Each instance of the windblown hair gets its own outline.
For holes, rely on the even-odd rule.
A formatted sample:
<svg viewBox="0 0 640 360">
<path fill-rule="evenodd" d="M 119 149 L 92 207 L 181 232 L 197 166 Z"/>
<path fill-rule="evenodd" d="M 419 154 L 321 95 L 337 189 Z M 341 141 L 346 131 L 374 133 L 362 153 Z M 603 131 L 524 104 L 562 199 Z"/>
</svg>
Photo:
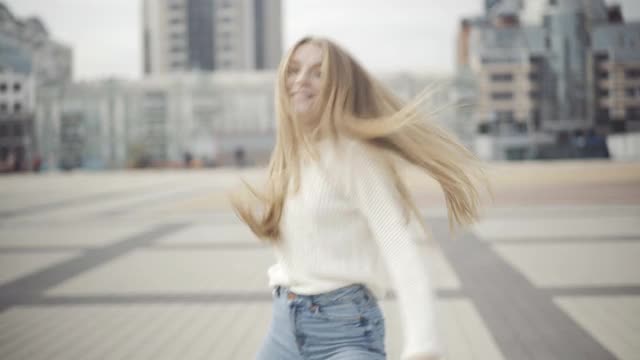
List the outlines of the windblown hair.
<svg viewBox="0 0 640 360">
<path fill-rule="evenodd" d="M 339 136 L 347 136 L 361 141 L 381 158 L 390 171 L 402 200 L 408 223 L 410 212 L 414 213 L 425 231 L 427 227 L 397 170 L 397 160 L 402 159 L 424 171 L 439 183 L 445 195 L 450 228 L 453 232 L 455 223 L 464 226 L 472 223 L 479 218 L 480 195 L 476 180 L 482 181 L 491 190 L 480 160 L 447 131 L 431 121 L 430 117 L 420 112 L 419 108 L 431 93 L 425 90 L 412 101 L 405 104 L 365 71 L 347 52 L 331 41 L 323 38 L 307 37 L 297 42 L 283 58 L 278 69 L 276 94 L 277 130 L 275 147 L 271 155 L 265 187 L 261 192 L 245 182 L 252 199 L 231 196 L 231 202 L 237 214 L 259 238 L 274 242 L 280 240 L 280 224 L 284 204 L 289 191 L 298 192 L 300 185 L 300 168 L 303 161 L 319 159 L 313 143 L 327 137 L 335 140 Z M 311 43 L 320 47 L 322 51 L 321 77 L 322 89 L 308 115 L 301 116 L 293 112 L 286 86 L 286 79 L 289 63 L 293 53 L 301 44 Z"/>
</svg>

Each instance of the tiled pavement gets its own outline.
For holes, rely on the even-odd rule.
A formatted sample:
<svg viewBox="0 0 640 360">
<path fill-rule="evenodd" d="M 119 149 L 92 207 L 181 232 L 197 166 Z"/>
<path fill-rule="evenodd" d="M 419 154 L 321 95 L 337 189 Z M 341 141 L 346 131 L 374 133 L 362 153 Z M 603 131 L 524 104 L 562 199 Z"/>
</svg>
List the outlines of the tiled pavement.
<svg viewBox="0 0 640 360">
<path fill-rule="evenodd" d="M 237 182 L 239 174 L 253 180 L 258 172 L 221 171 L 80 173 L 37 176 L 7 176 L 0 179 L 0 359 L 252 359 L 269 325 L 271 300 L 265 270 L 274 260 L 269 248 L 260 244 L 230 213 L 224 191 Z M 640 359 L 640 164 L 568 163 L 495 165 L 493 175 L 497 200 L 478 225 L 452 239 L 448 232 L 441 199 L 434 187 L 411 174 L 409 178 L 440 247 L 428 254 L 437 297 L 438 327 L 448 359 L 545 359 Z M 393 293 L 381 302 L 387 321 L 387 348 L 390 359 L 397 359 L 401 348 L 401 331 Z"/>
</svg>

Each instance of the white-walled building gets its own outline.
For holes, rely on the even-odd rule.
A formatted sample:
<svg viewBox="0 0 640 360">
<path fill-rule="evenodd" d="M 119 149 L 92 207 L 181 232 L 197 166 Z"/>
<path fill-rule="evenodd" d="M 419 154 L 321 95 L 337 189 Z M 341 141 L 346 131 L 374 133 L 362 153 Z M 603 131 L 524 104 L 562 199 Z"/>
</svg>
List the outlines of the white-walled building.
<svg viewBox="0 0 640 360">
<path fill-rule="evenodd" d="M 224 72 L 222 73 L 195 73 L 169 74 L 146 79 L 140 82 L 134 87 L 130 114 L 130 141 L 135 144 L 142 144 L 151 152 L 147 154 L 155 161 L 181 161 L 187 152 L 200 157 L 199 161 L 229 164 L 235 151 L 241 149 L 252 162 L 264 162 L 273 145 L 275 124 L 274 95 L 273 91 L 275 76 L 274 72 L 242 72 L 236 73 Z M 165 130 L 163 138 L 161 127 Z"/>
<path fill-rule="evenodd" d="M 111 80 L 106 81 L 74 83 L 66 87 L 61 98 L 53 97 L 38 104 L 38 113 L 44 118 L 43 125 L 54 139 L 59 139 L 57 144 L 47 144 L 48 151 L 45 160 L 48 166 L 98 168 L 120 168 L 128 166 L 172 166 L 182 164 L 187 156 L 205 165 L 266 164 L 275 143 L 276 124 L 274 103 L 275 71 L 237 72 L 177 73 L 161 75 L 130 82 Z M 399 97 L 408 101 L 431 84 L 442 84 L 423 106 L 426 113 L 451 103 L 449 82 L 441 77 L 411 74 L 388 74 L 379 77 Z M 433 118 L 439 123 L 454 130 L 452 106 Z"/>
<path fill-rule="evenodd" d="M 275 69 L 282 54 L 282 43 L 281 0 L 143 0 L 142 5 L 142 16 L 143 70 L 146 75 L 159 74 L 197 69 L 206 71 L 225 70 L 250 70 Z"/>
<path fill-rule="evenodd" d="M 64 88 L 62 97 L 52 97 L 38 104 L 38 112 L 43 118 L 43 124 L 59 142 L 48 147 L 47 166 L 98 168 L 120 168 L 128 166 L 167 165 L 182 163 L 186 153 L 206 164 L 234 164 L 236 152 L 241 149 L 248 163 L 265 163 L 273 146 L 275 125 L 273 101 L 274 72 L 225 73 L 194 73 L 168 74 L 131 82 L 113 80 L 75 83 Z"/>
</svg>

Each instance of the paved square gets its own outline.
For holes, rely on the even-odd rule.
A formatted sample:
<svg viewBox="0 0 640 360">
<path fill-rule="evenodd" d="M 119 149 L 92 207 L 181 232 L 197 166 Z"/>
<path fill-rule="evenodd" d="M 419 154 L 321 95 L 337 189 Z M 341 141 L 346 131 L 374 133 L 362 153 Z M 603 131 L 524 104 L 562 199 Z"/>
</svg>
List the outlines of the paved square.
<svg viewBox="0 0 640 360">
<path fill-rule="evenodd" d="M 0 359 L 253 359 L 270 323 L 271 295 L 265 270 L 275 261 L 270 248 L 261 242 L 236 219 L 227 202 L 227 191 L 239 185 L 239 178 L 255 181 L 264 175 L 260 169 L 220 170 L 49 174 L 0 177 L 0 313 Z M 447 229 L 446 210 L 437 186 L 409 170 L 407 177 L 439 248 L 426 253 L 436 295 L 436 318 L 447 360 L 527 360 L 640 359 L 640 170 L 640 163 L 574 162 L 494 164 L 490 171 L 497 197 L 480 222 L 452 239 Z M 401 323 L 392 289 L 380 303 L 385 315 L 388 359 L 398 359 L 402 348 Z"/>
</svg>

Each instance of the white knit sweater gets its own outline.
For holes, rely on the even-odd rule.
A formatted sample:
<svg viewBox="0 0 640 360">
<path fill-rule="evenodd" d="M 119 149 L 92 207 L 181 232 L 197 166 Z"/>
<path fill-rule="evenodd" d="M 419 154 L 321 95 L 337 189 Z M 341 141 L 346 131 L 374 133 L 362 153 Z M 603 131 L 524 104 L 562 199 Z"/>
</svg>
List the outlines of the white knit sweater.
<svg viewBox="0 0 640 360">
<path fill-rule="evenodd" d="M 283 285 L 300 294 L 318 294 L 356 283 L 366 284 L 378 299 L 384 298 L 386 287 L 384 281 L 386 271 L 397 295 L 405 340 L 402 359 L 419 354 L 428 355 L 441 354 L 440 343 L 436 331 L 435 297 L 432 291 L 432 284 L 425 258 L 418 249 L 416 233 L 405 223 L 400 197 L 387 170 L 376 156 L 362 143 L 354 139 L 342 138 L 337 146 L 327 139 L 318 144 L 322 161 L 302 167 L 300 192 L 286 199 L 281 222 L 282 241 L 274 246 L 277 262 L 268 269 L 269 286 Z"/>
</svg>

